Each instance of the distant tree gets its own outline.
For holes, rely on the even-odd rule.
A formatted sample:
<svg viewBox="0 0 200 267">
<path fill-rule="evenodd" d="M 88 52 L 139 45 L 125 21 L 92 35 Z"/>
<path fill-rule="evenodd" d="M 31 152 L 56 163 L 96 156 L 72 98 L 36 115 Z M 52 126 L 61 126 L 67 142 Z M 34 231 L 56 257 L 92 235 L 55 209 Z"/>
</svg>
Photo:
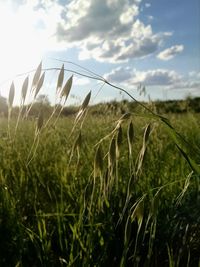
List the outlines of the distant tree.
<svg viewBox="0 0 200 267">
<path fill-rule="evenodd" d="M 8 108 L 7 103 L 7 99 L 0 95 L 0 114 L 5 116 L 7 114 Z"/>
<path fill-rule="evenodd" d="M 44 104 L 42 105 L 50 106 L 50 102 L 48 96 L 44 94 L 41 94 L 39 95 L 38 96 L 36 99 L 36 102 L 39 103 Z"/>
<path fill-rule="evenodd" d="M 42 112 L 44 116 L 50 116 L 48 115 L 52 112 L 53 108 L 51 106 L 49 99 L 47 95 L 42 94 L 37 97 L 35 102 L 32 107 L 29 113 L 30 116 L 35 116 L 37 117 L 39 113 L 41 113 Z"/>
</svg>

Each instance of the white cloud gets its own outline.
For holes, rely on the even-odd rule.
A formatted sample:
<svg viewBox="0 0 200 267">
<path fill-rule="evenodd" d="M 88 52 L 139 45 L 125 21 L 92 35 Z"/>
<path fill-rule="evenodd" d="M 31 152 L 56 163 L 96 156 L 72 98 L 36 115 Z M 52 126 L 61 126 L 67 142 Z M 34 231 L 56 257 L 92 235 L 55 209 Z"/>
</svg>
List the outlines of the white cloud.
<svg viewBox="0 0 200 267">
<path fill-rule="evenodd" d="M 84 77 L 85 78 L 76 78 L 73 83 L 75 86 L 80 86 L 87 85 L 91 82 L 90 81 L 89 79 Z"/>
<path fill-rule="evenodd" d="M 147 8 L 151 7 L 151 4 L 149 3 L 145 3 L 145 7 Z"/>
<path fill-rule="evenodd" d="M 162 41 L 167 35 L 167 33 L 154 33 L 150 25 L 145 25 L 142 21 L 138 19 L 139 12 L 139 3 L 142 1 L 134 0 L 123 0 L 119 1 L 113 0 L 89 0 L 86 2 L 79 0 L 72 0 L 69 5 L 63 6 L 62 19 L 57 25 L 56 35 L 59 42 L 75 45 L 79 48 L 80 52 L 79 59 L 93 58 L 100 61 L 115 62 L 127 61 L 132 58 L 139 58 L 147 56 L 157 51 Z"/>
<path fill-rule="evenodd" d="M 105 79 L 112 83 L 122 84 L 128 87 L 137 86 L 140 84 L 142 84 L 148 87 L 160 87 L 171 90 L 172 89 L 200 90 L 200 73 L 195 71 L 184 76 L 180 74 L 173 70 L 163 69 L 156 69 L 144 71 L 139 71 L 135 69 L 131 69 L 130 67 L 119 67 L 114 69 L 109 73 L 105 74 Z"/>
<path fill-rule="evenodd" d="M 165 61 L 169 60 L 173 58 L 178 54 L 179 54 L 184 50 L 184 46 L 182 45 L 176 45 L 174 46 L 173 46 L 164 50 L 165 51 L 160 52 L 157 56 L 158 58 Z"/>
<path fill-rule="evenodd" d="M 200 92 L 200 72 L 194 71 L 190 72 L 189 72 L 188 76 L 186 76 L 182 78 L 180 83 L 174 85 L 174 88 L 182 89 L 197 90 L 195 91 Z M 169 89 L 174 89 L 170 87 Z"/>
<path fill-rule="evenodd" d="M 105 78 L 111 82 L 118 83 L 125 82 L 130 80 L 132 76 L 132 70 L 128 67 L 119 67 L 115 69 L 114 69 L 109 73 L 105 75 Z"/>
<path fill-rule="evenodd" d="M 148 15 L 147 17 L 149 21 L 155 20 L 154 19 L 154 17 L 152 15 Z"/>
<path fill-rule="evenodd" d="M 121 23 L 124 24 L 128 24 L 132 22 L 133 22 L 134 17 L 136 17 L 139 13 L 138 7 L 136 5 L 132 5 L 134 6 L 127 8 L 127 10 L 126 10 L 121 14 L 119 18 Z"/>
<path fill-rule="evenodd" d="M 196 72 L 198 71 L 190 71 L 189 74 L 190 77 L 196 79 L 200 79 L 200 71 Z"/>
<path fill-rule="evenodd" d="M 165 35 L 163 36 L 170 37 L 173 35 L 173 32 L 164 32 L 163 34 Z"/>
<path fill-rule="evenodd" d="M 158 50 L 163 40 L 173 34 L 170 32 L 154 33 L 150 24 L 145 24 L 139 19 L 140 11 L 140 6 L 141 0 L 89 0 L 85 1 L 79 0 L 64 1 L 58 0 L 34 0 L 30 1 L 26 0 L 17 0 L 21 9 L 27 10 L 29 9 L 34 10 L 35 14 L 39 14 L 35 23 L 39 25 L 45 37 L 45 45 L 49 50 L 66 49 L 70 47 L 77 47 L 79 52 L 79 59 L 95 59 L 99 61 L 110 62 L 114 63 L 125 62 L 131 59 L 145 57 L 154 53 Z M 147 2 L 146 7 L 151 6 Z"/>
<path fill-rule="evenodd" d="M 122 68 L 117 68 L 113 70 L 109 73 L 105 75 L 106 79 L 107 79 L 111 82 L 123 83 L 127 85 L 137 85 L 141 83 L 147 86 L 168 86 L 181 81 L 181 77 L 179 74 L 174 71 L 162 69 L 158 69 L 145 71 L 137 71 L 136 69 L 126 68 L 120 67 Z"/>
<path fill-rule="evenodd" d="M 150 70 L 145 72 L 138 72 L 136 77 L 136 81 L 138 80 L 148 86 L 166 86 L 171 85 L 180 81 L 181 78 L 179 74 L 178 74 L 174 71 L 162 69 L 158 69 L 154 70 Z"/>
</svg>

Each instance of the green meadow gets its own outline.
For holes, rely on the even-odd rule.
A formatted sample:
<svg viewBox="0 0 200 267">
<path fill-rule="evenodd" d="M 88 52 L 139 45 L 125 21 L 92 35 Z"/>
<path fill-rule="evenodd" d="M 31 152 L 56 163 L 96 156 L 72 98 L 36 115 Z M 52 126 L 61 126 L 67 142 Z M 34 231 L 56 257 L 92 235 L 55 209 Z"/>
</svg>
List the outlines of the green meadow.
<svg viewBox="0 0 200 267">
<path fill-rule="evenodd" d="M 64 71 L 62 67 L 58 77 L 57 92 L 64 101 L 61 105 L 51 108 L 50 113 L 44 115 L 45 107 L 41 104 L 36 117 L 29 115 L 34 105 L 25 106 L 25 101 L 30 83 L 34 102 L 43 85 L 43 77 L 39 66 L 31 83 L 26 78 L 22 88 L 21 106 L 15 111 L 13 107 L 15 88 L 11 85 L 8 101 L 8 113 L 0 118 L 0 266 L 79 266 L 118 266 L 122 267 L 135 266 L 169 267 L 200 266 L 200 122 L 200 115 L 190 108 L 178 113 L 173 111 L 161 114 L 154 103 L 135 103 L 132 109 L 131 102 L 117 103 L 117 108 L 113 109 L 113 105 L 104 104 L 93 107 L 89 107 L 91 92 L 86 96 L 79 108 L 67 116 L 63 115 L 64 106 L 73 84 L 71 77 L 63 86 Z M 189 106 L 184 102 L 184 108 Z"/>
</svg>

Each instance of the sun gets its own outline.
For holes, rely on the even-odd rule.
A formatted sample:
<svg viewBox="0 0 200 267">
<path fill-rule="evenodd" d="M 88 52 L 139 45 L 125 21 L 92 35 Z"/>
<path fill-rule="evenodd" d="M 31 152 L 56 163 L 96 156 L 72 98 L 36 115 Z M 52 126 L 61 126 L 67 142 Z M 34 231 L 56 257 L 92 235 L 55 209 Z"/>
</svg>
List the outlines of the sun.
<svg viewBox="0 0 200 267">
<path fill-rule="evenodd" d="M 25 72 L 36 66 L 41 60 L 45 52 L 46 46 L 45 34 L 42 28 L 42 23 L 39 18 L 38 14 L 32 9 L 26 7 L 15 9 L 9 4 L 4 4 L 0 3 L 0 82 L 4 79 L 6 79 L 16 75 L 22 72 Z"/>
</svg>

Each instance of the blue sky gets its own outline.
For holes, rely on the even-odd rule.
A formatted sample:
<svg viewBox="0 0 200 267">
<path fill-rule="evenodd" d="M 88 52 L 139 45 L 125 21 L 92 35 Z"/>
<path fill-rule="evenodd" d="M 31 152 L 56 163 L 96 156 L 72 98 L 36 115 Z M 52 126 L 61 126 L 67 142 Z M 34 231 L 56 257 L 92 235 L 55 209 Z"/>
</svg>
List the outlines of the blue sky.
<svg viewBox="0 0 200 267">
<path fill-rule="evenodd" d="M 189 95 L 194 96 L 200 96 L 200 4 L 199 0 L 102 0 L 44 0 L 21 0 L 15 1 L 5 0 L 0 2 L 0 28 L 1 40 L 5 40 L 0 45 L 0 70 L 1 76 L 0 80 L 1 94 L 7 96 L 9 84 L 16 74 L 28 71 L 36 67 L 42 59 L 44 68 L 61 67 L 62 63 L 52 59 L 68 60 L 79 64 L 101 75 L 109 81 L 124 88 L 138 99 L 177 99 L 184 98 Z M 79 102 L 89 90 L 92 90 L 92 102 L 108 101 L 125 97 L 107 86 L 101 88 L 101 84 L 82 77 L 75 76 L 70 102 Z M 42 93 L 47 94 L 52 102 L 54 98 L 55 86 L 58 73 L 52 71 L 46 75 L 46 85 Z M 137 89 L 140 84 L 145 85 L 147 96 L 140 96 Z M 15 79 L 17 93 L 16 104 L 20 94 L 20 79 Z M 65 68 L 79 69 L 69 64 L 65 63 Z M 71 74 L 66 73 L 66 80 Z"/>
</svg>

